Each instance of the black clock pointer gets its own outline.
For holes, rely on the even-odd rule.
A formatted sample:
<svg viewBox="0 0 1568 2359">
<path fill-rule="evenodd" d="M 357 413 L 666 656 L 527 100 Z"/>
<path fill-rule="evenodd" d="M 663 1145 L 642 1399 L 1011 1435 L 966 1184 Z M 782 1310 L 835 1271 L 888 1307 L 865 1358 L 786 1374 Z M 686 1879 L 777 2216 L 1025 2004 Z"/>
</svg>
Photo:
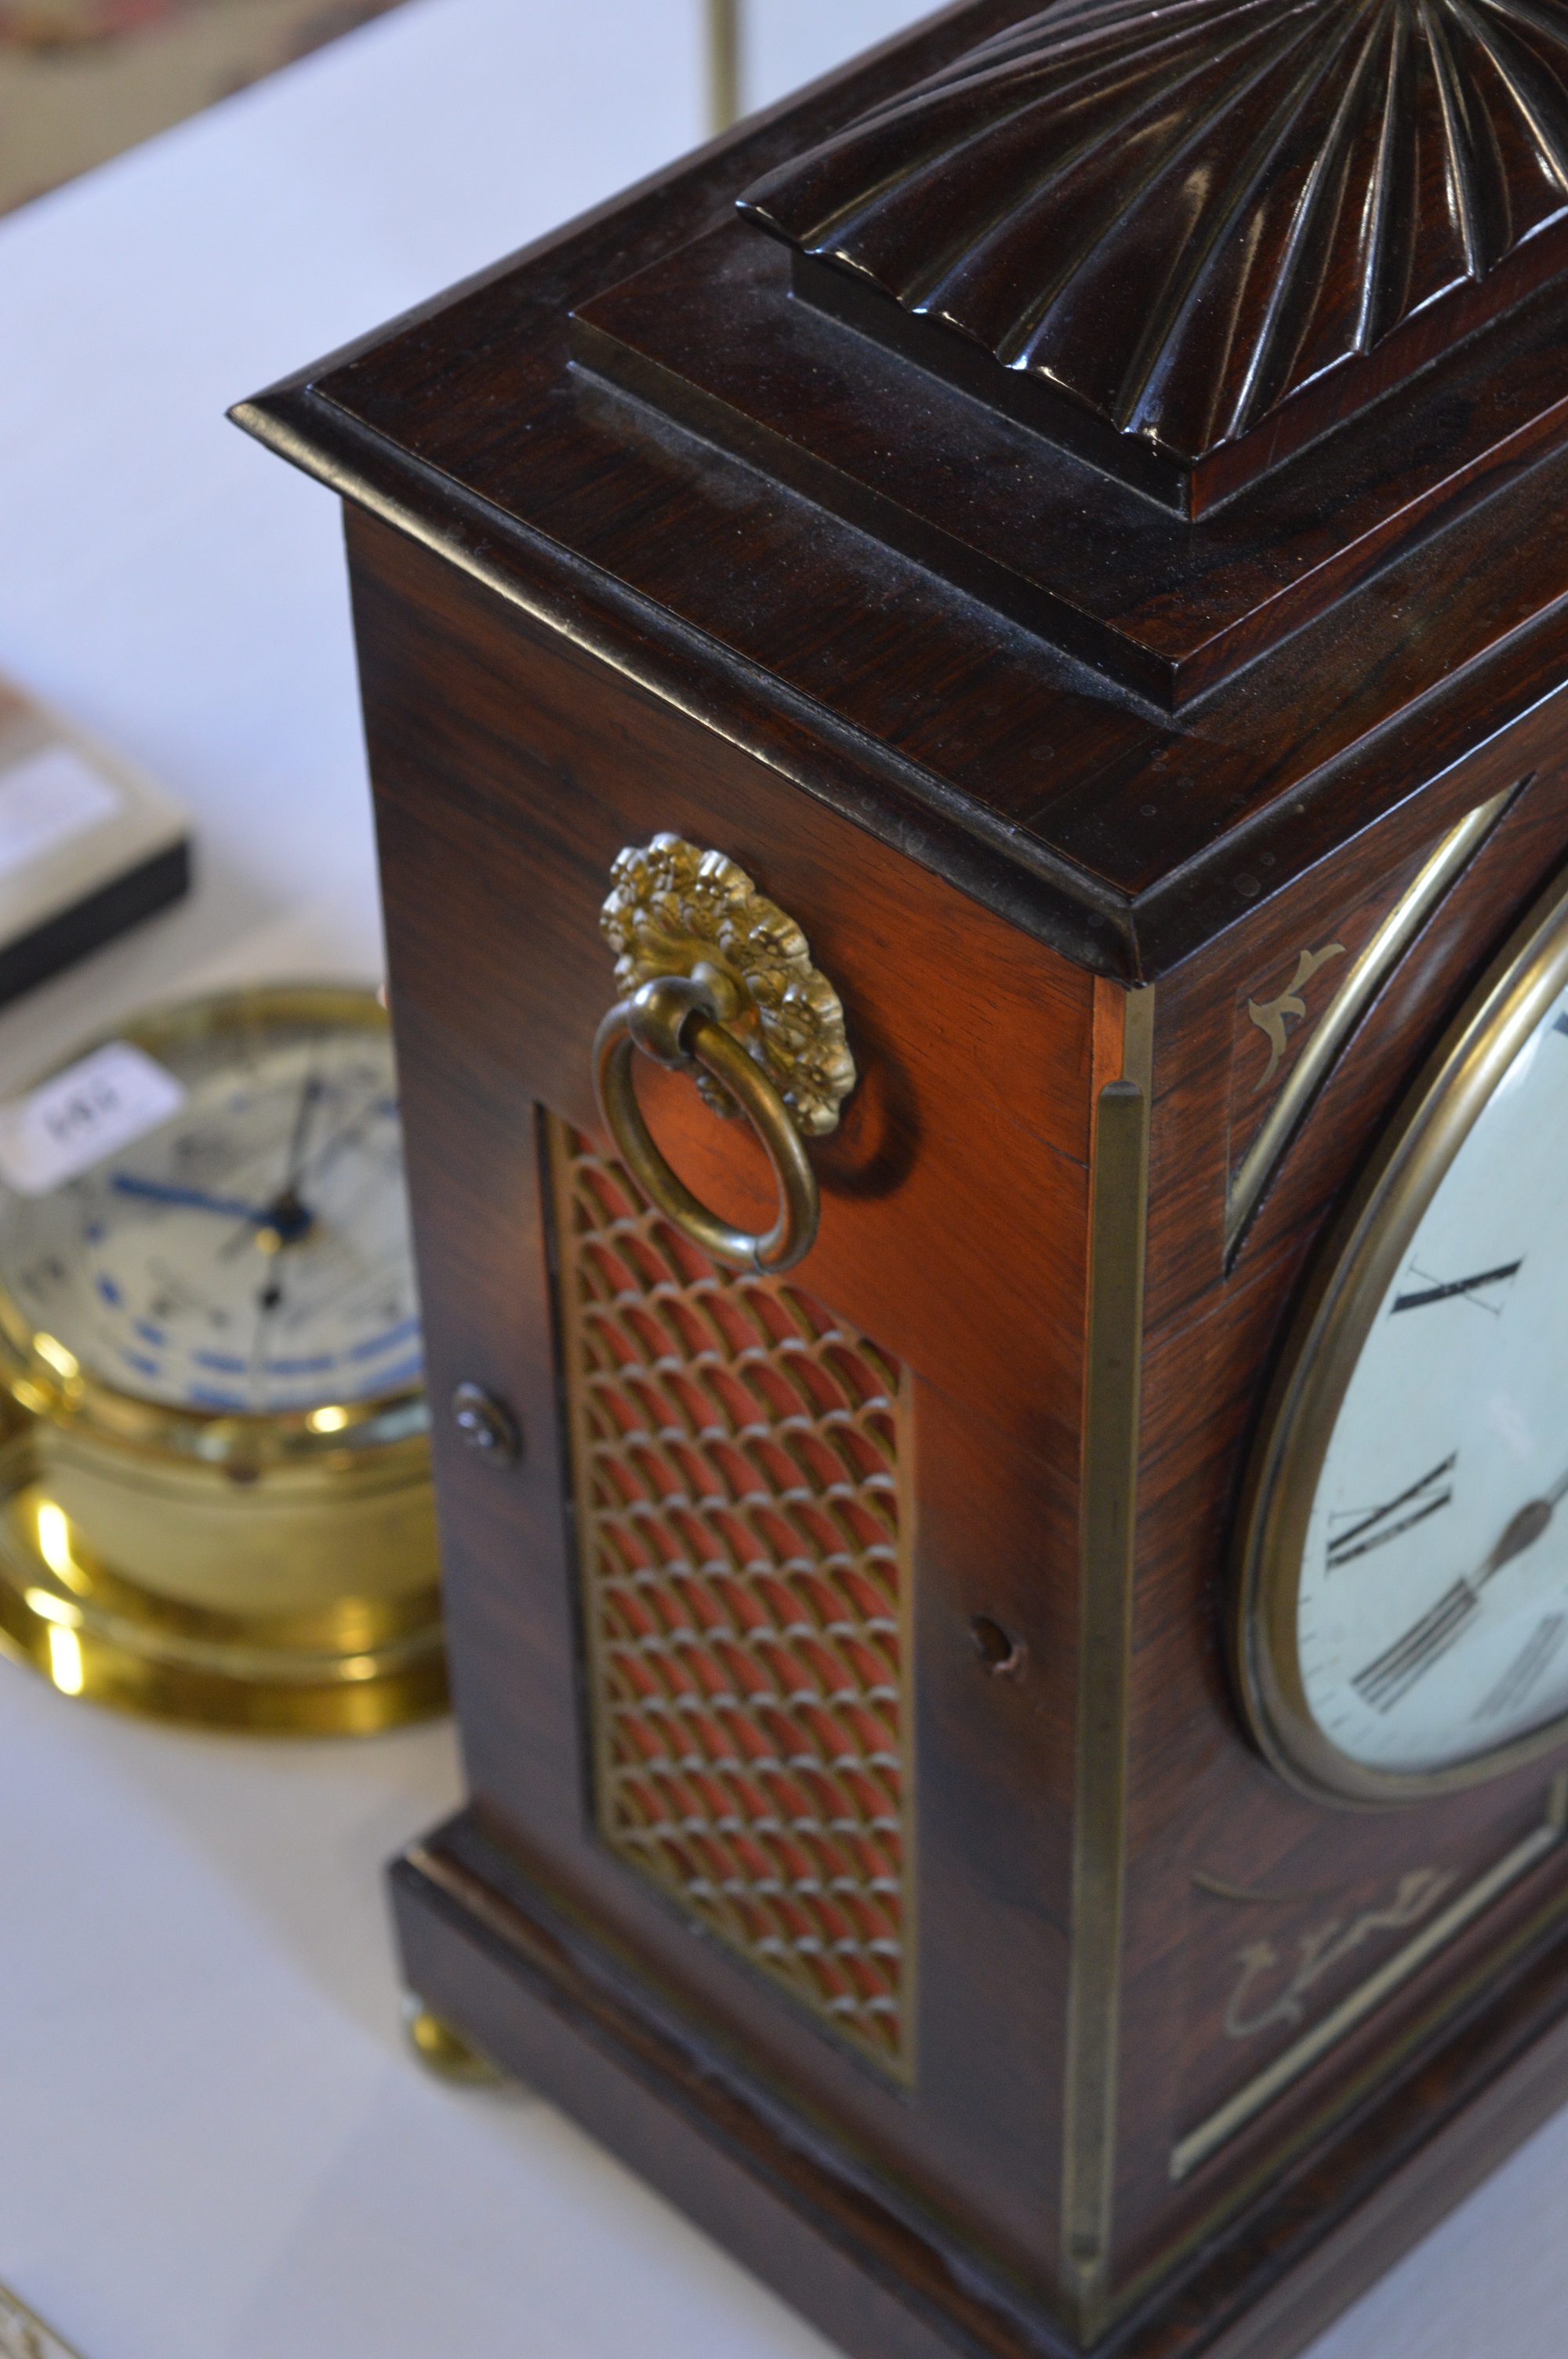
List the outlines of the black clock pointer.
<svg viewBox="0 0 1568 2359">
<path fill-rule="evenodd" d="M 306 1153 L 311 1113 L 325 1093 L 313 1075 L 308 1078 L 298 1106 L 289 1159 L 289 1176 L 283 1190 L 261 1216 L 260 1232 L 271 1250 L 273 1239 L 279 1247 L 302 1242 L 315 1228 L 315 1214 L 302 1200 L 299 1191 L 306 1185 L 314 1190 L 341 1154 L 357 1144 L 375 1115 L 376 1106 L 363 1107 L 317 1146 L 312 1162 Z M 257 1232 L 246 1231 L 229 1240 L 219 1257 L 227 1259 Z"/>
<path fill-rule="evenodd" d="M 323 1093 L 313 1049 L 309 1065 L 301 1087 L 289 1144 L 283 1187 L 268 1209 L 268 1223 L 281 1246 L 300 1241 L 312 1226 L 314 1215 L 300 1200 L 299 1190 L 302 1182 L 308 1143 L 314 1112 Z"/>
<path fill-rule="evenodd" d="M 360 1144 L 364 1134 L 377 1117 L 379 1103 L 373 1102 L 368 1105 L 364 1105 L 322 1142 L 317 1150 L 314 1162 L 308 1172 L 302 1172 L 301 1180 L 314 1185 L 320 1181 L 341 1153 Z"/>
<path fill-rule="evenodd" d="M 299 1093 L 286 1165 L 286 1174 L 282 1194 L 292 1195 L 297 1192 L 302 1170 L 312 1114 L 322 1093 L 313 1055 Z"/>
<path fill-rule="evenodd" d="M 1552 1523 L 1555 1508 L 1568 1493 L 1567 1470 L 1550 1492 L 1525 1504 L 1511 1518 L 1487 1560 L 1475 1574 L 1458 1579 L 1412 1626 L 1354 1678 L 1352 1684 L 1368 1703 L 1385 1715 L 1458 1637 L 1480 1605 L 1481 1592 L 1505 1565 L 1531 1548 Z"/>
<path fill-rule="evenodd" d="M 117 1191 L 191 1209 L 207 1210 L 236 1218 L 243 1224 L 221 1250 L 220 1258 L 227 1259 L 244 1244 L 265 1240 L 270 1250 L 297 1243 L 309 1233 L 315 1218 L 299 1195 L 313 1113 L 323 1093 L 313 1057 L 297 1102 L 281 1189 L 265 1206 L 254 1207 L 230 1198 L 211 1195 L 205 1190 L 172 1183 L 153 1181 L 121 1173 L 114 1174 L 111 1183 Z"/>
<path fill-rule="evenodd" d="M 257 1225 L 268 1222 L 267 1208 L 251 1206 L 239 1200 L 215 1196 L 195 1187 L 149 1180 L 125 1173 L 114 1173 L 110 1184 L 115 1192 L 184 1208 L 206 1211 L 245 1222 L 247 1234 Z"/>
<path fill-rule="evenodd" d="M 256 1244 L 275 1253 L 307 1237 L 314 1227 L 314 1215 L 300 1201 L 298 1190 L 313 1112 L 322 1093 L 313 1055 L 297 1100 L 286 1165 L 285 1185 L 265 1210 L 265 1222 L 254 1232 Z M 272 1321 L 284 1306 L 284 1289 L 276 1277 L 271 1277 L 257 1296 L 257 1320 L 253 1345 L 251 1379 L 253 1391 L 259 1390 L 264 1374 L 268 1336 Z"/>
<path fill-rule="evenodd" d="M 245 1213 L 246 1224 L 227 1240 L 218 1252 L 220 1260 L 231 1260 L 246 1244 L 256 1243 L 270 1251 L 302 1242 L 314 1227 L 314 1214 L 301 1200 L 300 1190 L 312 1117 L 324 1092 L 313 1061 L 299 1090 L 286 1161 L 285 1180 L 277 1194 L 259 1212 Z"/>
<path fill-rule="evenodd" d="M 257 1317 L 253 1337 L 249 1382 L 254 1397 L 260 1397 L 265 1370 L 265 1358 L 272 1321 L 284 1306 L 284 1290 L 275 1277 L 269 1277 L 268 1281 L 257 1293 Z"/>
</svg>

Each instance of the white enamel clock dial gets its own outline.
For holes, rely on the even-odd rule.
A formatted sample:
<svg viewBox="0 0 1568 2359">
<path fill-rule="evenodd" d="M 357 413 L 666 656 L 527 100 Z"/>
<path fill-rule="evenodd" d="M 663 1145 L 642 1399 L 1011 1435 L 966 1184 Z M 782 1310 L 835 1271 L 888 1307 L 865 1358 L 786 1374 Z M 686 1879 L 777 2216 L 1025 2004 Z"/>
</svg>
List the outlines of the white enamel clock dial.
<svg viewBox="0 0 1568 2359">
<path fill-rule="evenodd" d="M 1353 1213 L 1290 1362 L 1260 1451 L 1242 1582 L 1240 1665 L 1249 1707 L 1269 1750 L 1297 1780 L 1359 1800 L 1400 1799 L 1494 1772 L 1568 1731 L 1568 933 L 1560 897 L 1497 973 L 1406 1106 Z"/>
<path fill-rule="evenodd" d="M 404 1183 L 395 1079 L 389 1035 L 346 1021 L 291 1019 L 227 1027 L 194 1043 L 163 1043 L 160 1056 L 187 1094 L 171 1117 L 47 1194 L 8 1198 L 0 1211 L 0 1280 L 27 1323 L 56 1340 L 92 1378 L 139 1397 L 199 1411 L 274 1414 L 410 1389 L 421 1381 L 420 1332 Z"/>
</svg>

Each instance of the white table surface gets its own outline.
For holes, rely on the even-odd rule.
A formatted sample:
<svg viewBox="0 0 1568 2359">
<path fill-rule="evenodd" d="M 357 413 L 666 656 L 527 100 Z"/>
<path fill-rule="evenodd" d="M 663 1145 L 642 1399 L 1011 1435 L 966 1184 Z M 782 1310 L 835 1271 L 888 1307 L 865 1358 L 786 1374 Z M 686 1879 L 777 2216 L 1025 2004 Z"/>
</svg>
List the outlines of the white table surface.
<svg viewBox="0 0 1568 2359">
<path fill-rule="evenodd" d="M 373 973 L 379 966 L 378 918 L 335 504 L 223 423 L 226 404 L 484 263 L 687 146 L 701 133 L 700 19 L 694 0 L 412 0 L 407 7 L 0 224 L 0 666 L 150 767 L 198 817 L 199 888 L 189 902 L 0 1016 L 0 1092 L 120 1009 L 203 980 L 295 972 Z M 379 1880 L 385 1857 L 453 1805 L 460 1774 L 447 1724 L 353 1745 L 256 1744 L 138 1725 L 76 1705 L 0 1661 L 0 2275 L 94 2359 L 821 2359 L 823 2342 L 547 2105 L 523 2095 L 449 2091 L 406 2059 Z M 1568 2118 L 1552 2125 L 1321 2342 L 1314 2359 L 1559 2359 L 1568 2293 Z M 804 0 L 793 36 L 774 0 L 768 71 L 804 72 L 909 12 L 890 0 Z"/>
</svg>

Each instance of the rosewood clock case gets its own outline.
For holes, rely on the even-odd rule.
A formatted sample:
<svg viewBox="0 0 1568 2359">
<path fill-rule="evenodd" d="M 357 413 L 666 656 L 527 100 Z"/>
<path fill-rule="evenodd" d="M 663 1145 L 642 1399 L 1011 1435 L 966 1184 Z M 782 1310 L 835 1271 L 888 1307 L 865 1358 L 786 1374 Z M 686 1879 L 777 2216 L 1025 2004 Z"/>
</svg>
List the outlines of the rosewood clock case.
<svg viewBox="0 0 1568 2359">
<path fill-rule="evenodd" d="M 241 423 L 344 495 L 433 1399 L 482 1386 L 521 1453 L 437 1442 L 450 1648 L 471 1800 L 393 1871 L 409 1984 L 477 2047 L 556 2097 L 850 2352 L 880 2355 L 1292 2352 L 1568 2093 L 1568 1813 L 1559 1757 L 1411 1809 L 1350 1810 L 1292 1790 L 1251 1741 L 1224 1658 L 1235 1514 L 1262 1397 L 1324 1234 L 1434 1040 L 1566 851 L 1568 13 L 1304 5 L 1021 8 L 968 1 L 524 254 L 239 409 Z M 807 1142 L 822 1209 L 812 1250 L 784 1276 L 721 1267 L 641 1199 L 593 1093 L 594 1035 L 617 991 L 600 919 L 618 854 L 664 836 L 725 858 L 798 926 L 841 1004 L 859 1078 L 832 1135 Z M 746 1132 L 643 1060 L 637 1084 L 660 1146 L 698 1198 L 765 1226 L 772 1182 Z"/>
</svg>

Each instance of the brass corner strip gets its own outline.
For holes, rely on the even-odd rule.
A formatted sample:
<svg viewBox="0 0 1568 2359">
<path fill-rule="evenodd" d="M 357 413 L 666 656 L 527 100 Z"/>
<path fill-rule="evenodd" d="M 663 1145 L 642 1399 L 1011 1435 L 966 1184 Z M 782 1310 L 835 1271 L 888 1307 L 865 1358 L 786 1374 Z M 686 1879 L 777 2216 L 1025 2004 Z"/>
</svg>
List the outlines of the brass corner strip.
<svg viewBox="0 0 1568 2359">
<path fill-rule="evenodd" d="M 1568 1828 L 1568 1774 L 1553 1780 L 1542 1821 L 1346 1996 L 1172 2149 L 1169 2176 L 1176 2183 L 1187 2178 L 1367 2017 L 1430 1960 L 1561 1843 Z"/>
<path fill-rule="evenodd" d="M 708 0 L 708 92 L 711 133 L 721 136 L 741 114 L 741 35 L 740 14 L 742 0 Z"/>
<path fill-rule="evenodd" d="M 1065 2274 L 1075 2289 L 1085 2335 L 1093 2335 L 1103 2314 L 1110 2263 L 1118 2085 L 1119 2005 L 1126 1840 L 1126 1746 L 1139 1440 L 1154 989 L 1147 986 L 1127 994 L 1122 1076 L 1101 1090 L 1096 1112 L 1092 1180 L 1081 1529 L 1079 1670 L 1065 2099 L 1062 2236 Z"/>
<path fill-rule="evenodd" d="M 1242 1160 L 1227 1194 L 1224 1246 L 1227 1256 L 1234 1251 L 1274 1169 L 1322 1088 L 1336 1060 L 1362 1013 L 1434 908 L 1500 816 L 1518 788 L 1511 787 L 1476 807 L 1447 832 L 1357 956 L 1317 1023 Z"/>
</svg>

